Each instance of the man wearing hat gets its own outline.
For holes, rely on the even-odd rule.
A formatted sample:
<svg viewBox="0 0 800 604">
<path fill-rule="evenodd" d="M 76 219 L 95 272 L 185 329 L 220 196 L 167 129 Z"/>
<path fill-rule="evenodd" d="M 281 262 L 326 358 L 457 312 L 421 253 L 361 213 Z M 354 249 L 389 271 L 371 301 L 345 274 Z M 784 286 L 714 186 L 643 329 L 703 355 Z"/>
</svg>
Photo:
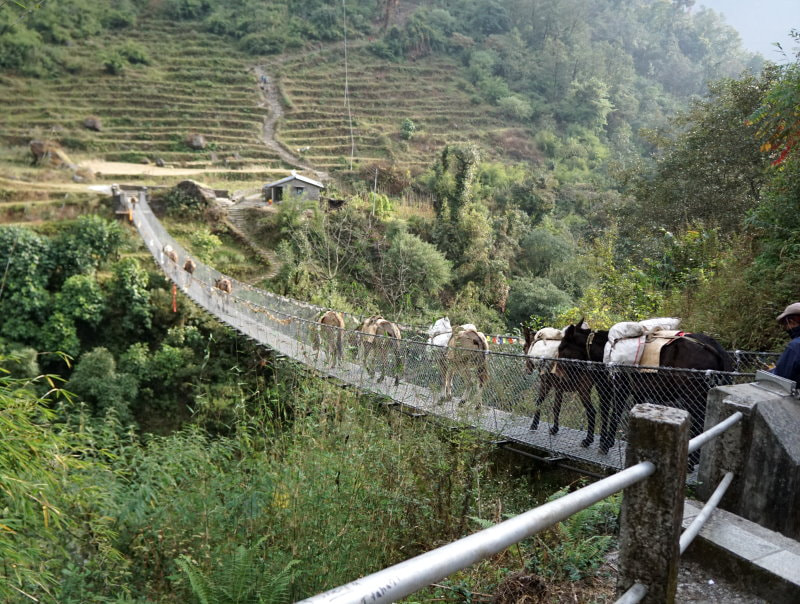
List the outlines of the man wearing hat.
<svg viewBox="0 0 800 604">
<path fill-rule="evenodd" d="M 772 371 L 775 375 L 795 381 L 800 385 L 800 302 L 796 302 L 788 306 L 777 318 L 778 322 L 792 339 L 780 357 L 775 367 Z"/>
</svg>

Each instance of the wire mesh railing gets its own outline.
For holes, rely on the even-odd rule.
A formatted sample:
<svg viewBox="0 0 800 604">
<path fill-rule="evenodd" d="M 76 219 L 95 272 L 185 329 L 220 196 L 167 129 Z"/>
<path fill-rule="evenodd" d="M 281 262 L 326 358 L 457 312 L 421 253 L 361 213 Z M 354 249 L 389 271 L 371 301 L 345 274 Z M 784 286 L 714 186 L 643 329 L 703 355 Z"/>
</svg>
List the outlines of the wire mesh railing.
<svg viewBox="0 0 800 604">
<path fill-rule="evenodd" d="M 643 370 L 638 367 L 614 366 L 613 371 L 603 364 L 582 361 L 529 359 L 514 347 L 509 352 L 498 352 L 496 343 L 490 343 L 491 353 L 428 345 L 417 331 L 400 339 L 357 332 L 354 327 L 364 318 L 355 314 L 346 319 L 347 328 L 323 325 L 316 321 L 325 308 L 258 289 L 229 277 L 193 258 L 170 236 L 152 212 L 143 192 L 131 206 L 131 216 L 147 247 L 167 276 L 193 301 L 245 335 L 320 372 L 364 390 L 385 396 L 418 412 L 476 427 L 495 435 L 498 440 L 514 441 L 552 454 L 613 468 L 623 468 L 627 412 L 636 403 L 650 402 L 684 408 L 694 417 L 692 436 L 701 431 L 707 391 L 715 385 L 752 381 L 752 373 L 740 371 L 728 373 L 675 369 Z M 761 354 L 739 353 L 739 368 L 752 368 L 763 362 Z M 183 267 L 192 259 L 191 272 Z"/>
</svg>

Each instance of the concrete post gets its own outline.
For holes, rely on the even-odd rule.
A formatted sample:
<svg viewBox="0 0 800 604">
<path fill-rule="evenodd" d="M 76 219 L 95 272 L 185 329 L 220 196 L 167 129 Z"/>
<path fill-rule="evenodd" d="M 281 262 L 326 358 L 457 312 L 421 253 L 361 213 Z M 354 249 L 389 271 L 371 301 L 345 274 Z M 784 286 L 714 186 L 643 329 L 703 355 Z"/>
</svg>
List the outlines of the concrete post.
<svg viewBox="0 0 800 604">
<path fill-rule="evenodd" d="M 740 387 L 719 387 L 710 391 L 708 396 L 705 429 L 709 429 L 736 412 L 743 413 L 744 419 L 702 447 L 698 475 L 697 495 L 706 502 L 727 472 L 734 472 L 734 480 L 720 504 L 721 508 L 731 510 L 742 497 L 742 490 L 744 483 L 741 479 L 746 462 L 749 457 L 752 440 L 752 419 L 756 405 L 770 395 L 751 384 L 747 384 Z"/>
<path fill-rule="evenodd" d="M 690 417 L 686 411 L 652 404 L 639 404 L 630 411 L 628 441 L 626 453 L 626 468 L 646 460 L 656 465 L 656 473 L 646 480 L 624 490 L 620 522 L 620 572 L 617 584 L 618 596 L 636 583 L 641 583 L 649 588 L 642 602 L 654 604 L 674 603 L 680 554 L 679 547 L 687 466 Z"/>
<path fill-rule="evenodd" d="M 711 391 L 708 400 L 706 426 L 709 427 L 737 411 L 742 411 L 745 419 L 702 448 L 698 492 L 700 498 L 707 499 L 725 472 L 732 471 L 735 475 L 734 481 L 720 504 L 721 508 L 796 540 L 800 538 L 800 400 L 757 383 L 720 387 Z"/>
</svg>

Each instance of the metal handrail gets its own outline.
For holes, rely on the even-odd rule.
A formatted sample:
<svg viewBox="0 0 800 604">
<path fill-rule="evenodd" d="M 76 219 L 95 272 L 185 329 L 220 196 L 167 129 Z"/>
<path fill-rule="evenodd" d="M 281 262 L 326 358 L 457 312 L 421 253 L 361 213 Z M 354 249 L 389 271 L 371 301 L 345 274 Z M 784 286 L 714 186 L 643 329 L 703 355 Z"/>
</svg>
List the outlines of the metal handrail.
<svg viewBox="0 0 800 604">
<path fill-rule="evenodd" d="M 718 424 L 689 441 L 688 448 L 689 455 L 694 452 L 707 442 L 714 438 L 738 422 L 743 418 L 743 414 L 737 411 L 733 414 Z"/>
<path fill-rule="evenodd" d="M 308 603 L 358 604 L 365 601 L 375 604 L 382 602 L 394 602 L 479 561 L 495 554 L 520 541 L 544 530 L 595 503 L 619 491 L 643 480 L 655 472 L 655 464 L 644 461 L 597 482 L 489 528 L 368 576 L 302 601 Z"/>
<path fill-rule="evenodd" d="M 634 583 L 614 604 L 636 604 L 644 598 L 648 591 L 648 587 L 640 583 Z"/>
<path fill-rule="evenodd" d="M 700 531 L 708 519 L 716 508 L 733 480 L 733 472 L 727 472 L 723 479 L 698 515 L 681 535 L 680 540 L 680 552 L 682 555 Z"/>
</svg>

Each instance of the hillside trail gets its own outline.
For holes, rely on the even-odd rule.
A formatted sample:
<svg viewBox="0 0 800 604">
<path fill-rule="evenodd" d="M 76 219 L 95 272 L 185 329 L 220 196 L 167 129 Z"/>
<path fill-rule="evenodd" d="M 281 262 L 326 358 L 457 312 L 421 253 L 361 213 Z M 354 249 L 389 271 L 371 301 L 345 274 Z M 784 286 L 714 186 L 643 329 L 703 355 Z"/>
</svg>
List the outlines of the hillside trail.
<svg viewBox="0 0 800 604">
<path fill-rule="evenodd" d="M 262 141 L 267 147 L 276 152 L 283 161 L 292 166 L 311 174 L 315 178 L 322 181 L 330 179 L 329 173 L 318 169 L 305 162 L 275 138 L 277 122 L 285 115 L 280 101 L 277 80 L 274 73 L 268 73 L 267 65 L 257 65 L 252 68 L 255 74 L 258 93 L 267 111 L 262 128 Z M 268 279 L 277 275 L 283 264 L 274 251 L 263 247 L 248 234 L 247 226 L 251 218 L 251 210 L 257 207 L 264 210 L 260 189 L 235 191 L 232 197 L 234 202 L 227 210 L 227 223 L 235 229 L 237 235 L 246 241 L 252 249 L 269 262 L 271 268 L 269 272 L 259 276 L 259 279 Z M 339 47 L 344 48 L 344 41 L 327 44 L 318 44 L 299 53 L 285 54 L 275 60 L 272 66 L 277 66 L 290 59 L 305 58 Z M 348 48 L 357 48 L 364 45 L 368 41 L 359 40 L 348 43 Z"/>
<path fill-rule="evenodd" d="M 262 141 L 267 147 L 276 152 L 283 161 L 300 169 L 313 174 L 316 179 L 325 180 L 329 178 L 329 173 L 319 170 L 305 163 L 282 144 L 275 139 L 275 130 L 276 124 L 283 116 L 283 109 L 280 102 L 275 78 L 266 73 L 264 66 L 258 65 L 253 68 L 257 77 L 259 94 L 267 109 L 267 114 L 263 121 L 262 134 Z"/>
</svg>

